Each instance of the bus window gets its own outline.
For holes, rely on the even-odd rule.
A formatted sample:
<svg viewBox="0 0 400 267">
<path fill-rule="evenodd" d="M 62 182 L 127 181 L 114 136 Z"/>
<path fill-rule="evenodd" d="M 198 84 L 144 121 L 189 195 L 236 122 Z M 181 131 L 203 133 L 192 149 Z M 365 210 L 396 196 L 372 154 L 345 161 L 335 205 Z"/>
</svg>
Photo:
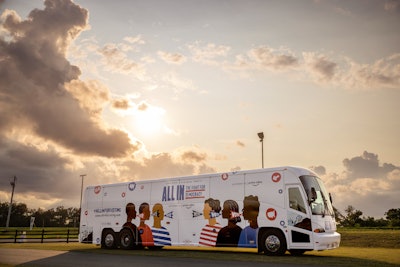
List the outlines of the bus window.
<svg viewBox="0 0 400 267">
<path fill-rule="evenodd" d="M 289 206 L 290 208 L 301 212 L 306 213 L 305 204 L 301 194 L 299 188 L 289 188 Z"/>
</svg>

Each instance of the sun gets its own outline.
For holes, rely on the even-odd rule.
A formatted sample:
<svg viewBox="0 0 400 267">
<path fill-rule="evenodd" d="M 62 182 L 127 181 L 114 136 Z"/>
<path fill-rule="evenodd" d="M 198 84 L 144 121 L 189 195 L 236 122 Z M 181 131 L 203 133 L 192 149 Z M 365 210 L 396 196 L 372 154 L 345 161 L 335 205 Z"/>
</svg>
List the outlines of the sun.
<svg viewBox="0 0 400 267">
<path fill-rule="evenodd" d="M 153 135 L 162 132 L 164 127 L 164 122 L 163 122 L 165 111 L 164 109 L 158 107 L 140 104 L 137 109 L 134 115 L 134 122 L 136 130 L 141 133 L 145 135 Z"/>
</svg>

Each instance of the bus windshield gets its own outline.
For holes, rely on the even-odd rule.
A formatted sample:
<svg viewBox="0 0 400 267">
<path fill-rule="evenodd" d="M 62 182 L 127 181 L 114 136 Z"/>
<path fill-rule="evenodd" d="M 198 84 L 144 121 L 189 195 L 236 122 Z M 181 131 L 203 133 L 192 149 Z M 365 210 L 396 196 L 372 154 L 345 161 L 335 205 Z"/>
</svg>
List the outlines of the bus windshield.
<svg viewBox="0 0 400 267">
<path fill-rule="evenodd" d="M 305 175 L 299 177 L 303 185 L 308 197 L 308 202 L 311 208 L 313 215 L 329 215 L 334 217 L 334 213 L 331 201 L 323 183 L 318 177 L 309 175 Z"/>
</svg>

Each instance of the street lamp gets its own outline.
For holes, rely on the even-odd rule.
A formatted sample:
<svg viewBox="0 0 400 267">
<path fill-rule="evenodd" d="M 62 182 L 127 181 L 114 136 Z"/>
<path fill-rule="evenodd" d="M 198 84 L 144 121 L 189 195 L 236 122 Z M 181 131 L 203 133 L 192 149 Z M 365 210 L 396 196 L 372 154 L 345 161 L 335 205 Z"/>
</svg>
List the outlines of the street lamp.
<svg viewBox="0 0 400 267">
<path fill-rule="evenodd" d="M 10 227 L 9 226 L 10 219 L 12 207 L 14 191 L 16 182 L 16 176 L 14 176 L 13 181 L 10 181 L 10 185 L 12 186 L 12 191 L 10 204 L 9 208 L 8 213 L 6 224 L 6 228 Z"/>
<path fill-rule="evenodd" d="M 263 132 L 259 132 L 258 135 L 258 136 L 260 139 L 262 151 L 261 152 L 262 156 L 261 154 L 262 158 L 262 168 L 264 168 L 264 157 L 263 146 L 264 134 Z"/>
<path fill-rule="evenodd" d="M 87 174 L 83 174 L 81 175 L 80 176 L 82 181 L 81 184 L 81 192 L 80 203 L 80 207 L 79 211 L 81 212 L 82 202 L 83 188 L 83 184 L 84 178 L 86 175 Z"/>
</svg>

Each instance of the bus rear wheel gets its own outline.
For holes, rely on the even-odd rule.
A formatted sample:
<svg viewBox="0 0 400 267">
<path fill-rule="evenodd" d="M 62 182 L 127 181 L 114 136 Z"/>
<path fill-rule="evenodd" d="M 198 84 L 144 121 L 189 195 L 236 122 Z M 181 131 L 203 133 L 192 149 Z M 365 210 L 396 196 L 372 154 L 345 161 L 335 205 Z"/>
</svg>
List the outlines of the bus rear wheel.
<svg viewBox="0 0 400 267">
<path fill-rule="evenodd" d="M 105 229 L 103 232 L 102 236 L 101 245 L 102 248 L 111 249 L 113 249 L 117 247 L 117 242 L 116 235 L 114 231 L 110 229 Z"/>
<path fill-rule="evenodd" d="M 280 256 L 285 254 L 287 248 L 285 236 L 282 233 L 282 232 L 276 229 L 267 229 L 262 232 L 262 233 L 260 237 L 260 248 L 266 255 L 273 256 Z"/>
</svg>

